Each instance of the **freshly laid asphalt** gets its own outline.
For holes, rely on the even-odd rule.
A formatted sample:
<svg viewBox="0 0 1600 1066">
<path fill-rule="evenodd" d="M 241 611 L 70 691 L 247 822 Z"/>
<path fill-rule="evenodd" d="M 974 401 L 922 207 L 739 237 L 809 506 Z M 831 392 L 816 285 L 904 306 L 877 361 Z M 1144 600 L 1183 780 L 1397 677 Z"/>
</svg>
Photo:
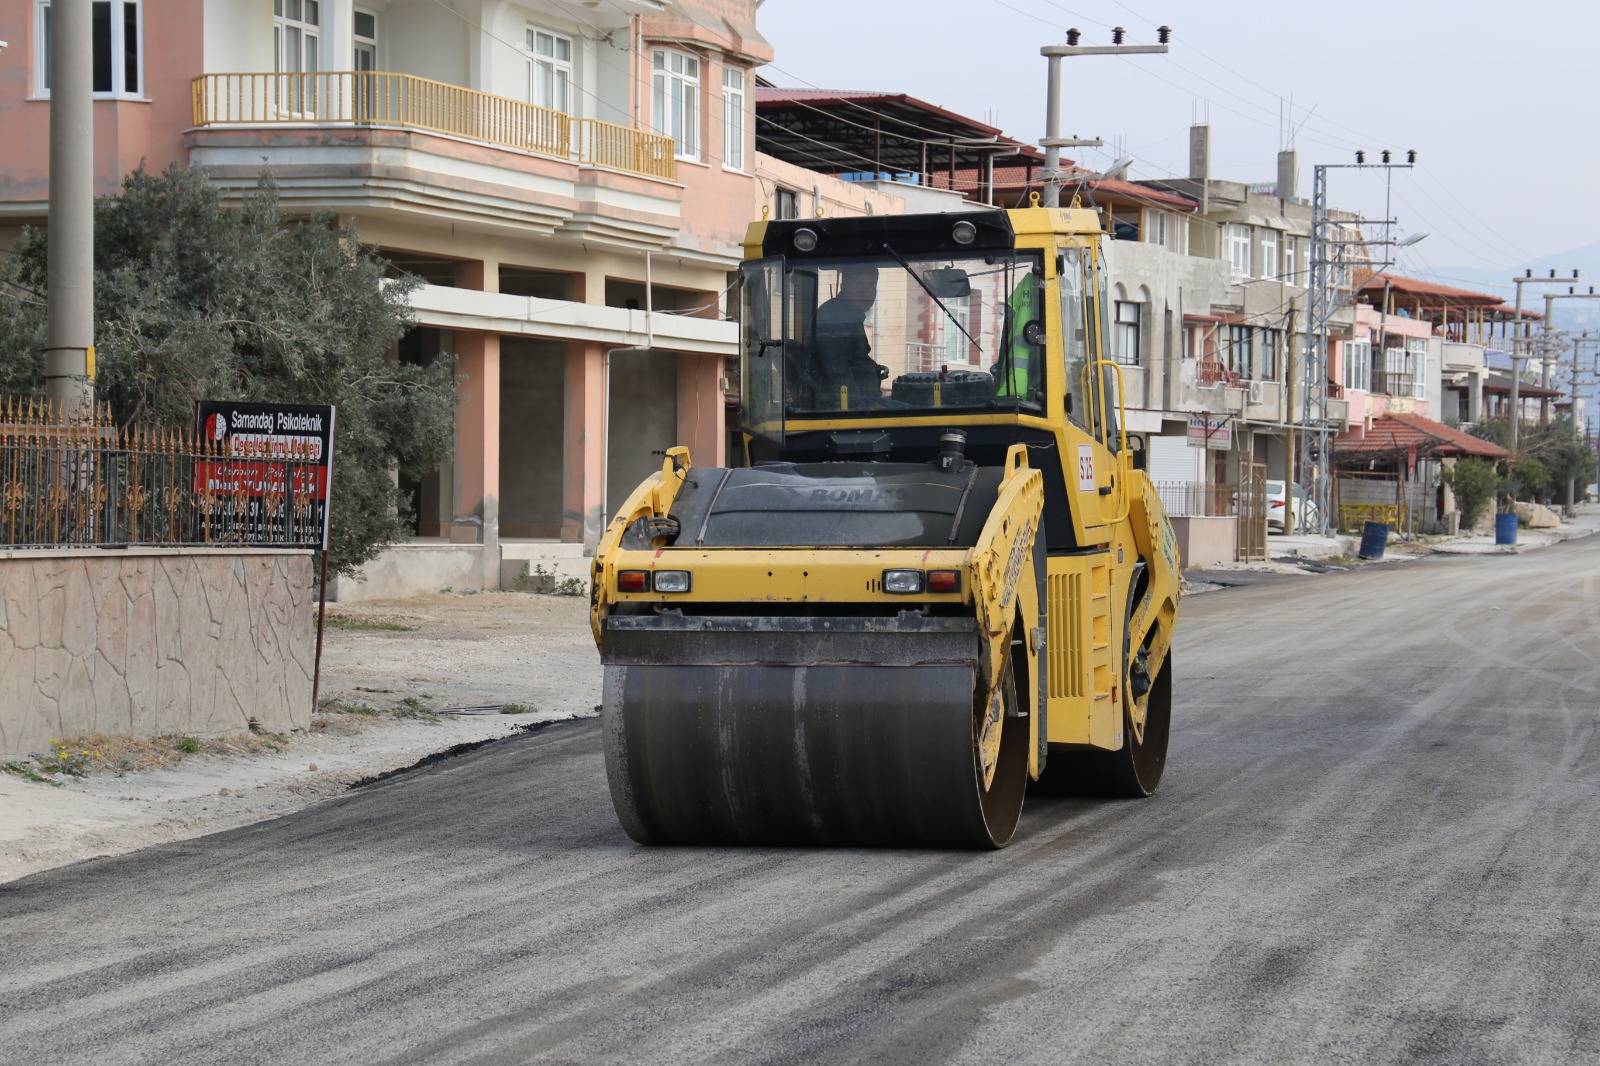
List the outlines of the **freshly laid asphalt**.
<svg viewBox="0 0 1600 1066">
<path fill-rule="evenodd" d="M 281 820 L 0 884 L 0 1061 L 23 1063 L 479 1063 L 558 1062 L 1575 1063 L 1600 1059 L 1600 537 L 1515 556 L 1446 557 L 1233 587 L 1185 601 L 1177 640 L 1174 726 L 1168 776 L 1154 799 L 1116 802 L 1031 798 L 1014 844 L 1002 853 L 637 848 L 614 822 L 594 722 L 559 725 L 388 779 Z"/>
</svg>

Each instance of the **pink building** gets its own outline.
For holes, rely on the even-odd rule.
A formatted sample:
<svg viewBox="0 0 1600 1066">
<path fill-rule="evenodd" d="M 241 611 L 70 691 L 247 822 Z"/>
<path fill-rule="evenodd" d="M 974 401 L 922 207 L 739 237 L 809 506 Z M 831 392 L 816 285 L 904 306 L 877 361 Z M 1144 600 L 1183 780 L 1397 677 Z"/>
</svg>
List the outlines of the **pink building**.
<svg viewBox="0 0 1600 1066">
<path fill-rule="evenodd" d="M 754 200 L 753 68 L 773 55 L 754 27 L 755 0 L 610 0 L 598 5 L 550 0 L 95 0 L 95 189 L 109 194 L 135 166 L 201 165 L 226 194 L 237 194 L 270 169 L 290 211 L 333 210 L 424 284 L 412 299 L 419 325 L 397 348 L 398 360 L 457 354 L 460 400 L 454 461 L 407 489 L 418 515 L 417 538 L 369 566 L 362 581 L 338 583 L 340 598 L 508 584 L 528 565 L 578 576 L 608 513 L 656 462 L 650 451 L 683 442 L 703 465 L 722 459 L 725 361 L 737 348 L 724 297 Z M 0 247 L 8 246 L 20 225 L 47 222 L 49 101 L 47 55 L 49 0 L 0 0 L 0 140 L 6 147 L 0 194 Z"/>
</svg>

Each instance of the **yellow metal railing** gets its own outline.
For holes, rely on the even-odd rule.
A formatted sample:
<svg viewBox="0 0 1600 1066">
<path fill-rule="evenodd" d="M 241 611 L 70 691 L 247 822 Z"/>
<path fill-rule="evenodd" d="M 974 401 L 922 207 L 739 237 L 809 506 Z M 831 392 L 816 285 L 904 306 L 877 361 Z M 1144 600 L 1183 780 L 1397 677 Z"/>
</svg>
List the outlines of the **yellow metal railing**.
<svg viewBox="0 0 1600 1066">
<path fill-rule="evenodd" d="M 1340 529 L 1359 530 L 1369 521 L 1383 523 L 1399 531 L 1406 524 L 1415 524 L 1420 517 L 1418 510 L 1399 504 L 1357 503 L 1344 503 L 1339 506 Z"/>
<path fill-rule="evenodd" d="M 379 72 L 262 73 L 210 73 L 192 79 L 193 117 L 195 126 L 281 124 L 390 126 L 462 137 L 502 147 L 669 180 L 676 179 L 673 139 L 593 119 L 575 119 L 563 112 L 406 74 Z"/>
</svg>

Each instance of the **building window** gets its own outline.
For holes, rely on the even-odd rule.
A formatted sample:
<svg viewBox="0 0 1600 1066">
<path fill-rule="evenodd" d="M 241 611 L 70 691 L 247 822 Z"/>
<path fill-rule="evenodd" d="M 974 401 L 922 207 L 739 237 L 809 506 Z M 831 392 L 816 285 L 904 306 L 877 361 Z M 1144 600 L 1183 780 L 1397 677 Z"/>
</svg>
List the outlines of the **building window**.
<svg viewBox="0 0 1600 1066">
<path fill-rule="evenodd" d="M 1263 328 L 1258 331 L 1257 343 L 1259 359 L 1258 360 L 1261 380 L 1275 381 L 1278 377 L 1278 357 L 1281 341 L 1281 331 L 1274 329 Z"/>
<path fill-rule="evenodd" d="M 95 95 L 114 96 L 139 96 L 142 89 L 142 19 L 141 0 L 95 0 L 91 7 L 91 27 L 93 47 L 92 72 L 92 91 Z M 39 3 L 36 46 L 39 96 L 47 96 L 50 88 L 49 56 L 51 35 L 50 22 L 51 6 L 48 0 Z"/>
<path fill-rule="evenodd" d="M 1140 363 L 1139 352 L 1141 304 L 1133 302 L 1115 301 L 1115 318 L 1113 335 L 1114 355 L 1117 362 L 1123 365 L 1136 366 Z"/>
<path fill-rule="evenodd" d="M 1411 376 L 1411 396 L 1418 399 L 1426 399 L 1427 371 L 1428 366 L 1427 341 L 1422 338 L 1407 338 L 1406 343 L 1407 371 Z"/>
<path fill-rule="evenodd" d="M 1345 389 L 1367 392 L 1371 392 L 1372 346 L 1370 340 L 1349 340 L 1344 343 L 1344 385 Z"/>
<path fill-rule="evenodd" d="M 1278 231 L 1262 228 L 1260 232 L 1261 251 L 1259 272 L 1261 277 L 1269 279 L 1275 279 L 1279 277 L 1278 264 Z"/>
<path fill-rule="evenodd" d="M 1246 324 L 1229 324 L 1228 329 L 1228 347 L 1227 368 L 1238 375 L 1241 380 L 1253 380 L 1252 365 L 1252 329 Z"/>
<path fill-rule="evenodd" d="M 375 13 L 358 9 L 354 12 L 353 23 L 353 47 L 354 69 L 359 72 L 372 72 L 378 69 L 378 34 L 377 17 Z"/>
<path fill-rule="evenodd" d="M 774 215 L 776 219 L 795 219 L 799 217 L 798 206 L 798 195 L 796 191 L 779 186 L 775 189 L 774 206 Z"/>
<path fill-rule="evenodd" d="M 745 118 L 745 71 L 725 66 L 723 78 L 723 120 L 724 166 L 741 171 L 744 166 Z"/>
<path fill-rule="evenodd" d="M 654 133 L 674 138 L 676 156 L 687 159 L 699 159 L 698 129 L 699 125 L 699 80 L 700 62 L 697 57 L 673 50 L 655 49 L 652 55 L 652 120 Z"/>
<path fill-rule="evenodd" d="M 1282 278 L 1288 283 L 1303 286 L 1307 285 L 1307 278 L 1300 273 L 1301 268 L 1298 263 L 1298 241 L 1296 237 L 1286 235 L 1284 239 L 1283 264 Z"/>
<path fill-rule="evenodd" d="M 1235 278 L 1249 277 L 1254 276 L 1251 251 L 1251 227 L 1243 224 L 1227 224 L 1225 228 L 1225 245 L 1226 255 Z"/>
<path fill-rule="evenodd" d="M 1169 216 L 1167 212 L 1147 208 L 1144 212 L 1144 241 L 1163 247 L 1168 247 L 1169 233 Z"/>
<path fill-rule="evenodd" d="M 316 72 L 320 69 L 319 55 L 320 33 L 320 0 L 274 0 L 274 51 L 275 71 L 282 73 Z"/>
<path fill-rule="evenodd" d="M 566 113 L 571 113 L 571 98 L 573 42 L 570 38 L 534 27 L 527 27 L 525 48 L 529 56 L 529 98 L 535 105 Z"/>
</svg>

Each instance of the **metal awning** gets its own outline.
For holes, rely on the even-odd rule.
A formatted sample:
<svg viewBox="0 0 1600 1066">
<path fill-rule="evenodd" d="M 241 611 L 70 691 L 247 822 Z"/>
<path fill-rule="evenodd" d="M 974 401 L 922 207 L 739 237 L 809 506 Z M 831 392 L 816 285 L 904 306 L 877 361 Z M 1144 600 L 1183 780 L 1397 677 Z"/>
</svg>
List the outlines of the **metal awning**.
<svg viewBox="0 0 1600 1066">
<path fill-rule="evenodd" d="M 846 90 L 792 89 L 758 85 L 756 92 L 756 150 L 804 168 L 832 174 L 916 175 L 922 184 L 949 186 L 949 181 L 933 180 L 933 176 L 958 174 L 963 170 L 981 173 L 998 157 L 1041 162 L 1044 156 L 1034 147 L 1003 135 L 1000 130 L 904 94 Z"/>
</svg>

